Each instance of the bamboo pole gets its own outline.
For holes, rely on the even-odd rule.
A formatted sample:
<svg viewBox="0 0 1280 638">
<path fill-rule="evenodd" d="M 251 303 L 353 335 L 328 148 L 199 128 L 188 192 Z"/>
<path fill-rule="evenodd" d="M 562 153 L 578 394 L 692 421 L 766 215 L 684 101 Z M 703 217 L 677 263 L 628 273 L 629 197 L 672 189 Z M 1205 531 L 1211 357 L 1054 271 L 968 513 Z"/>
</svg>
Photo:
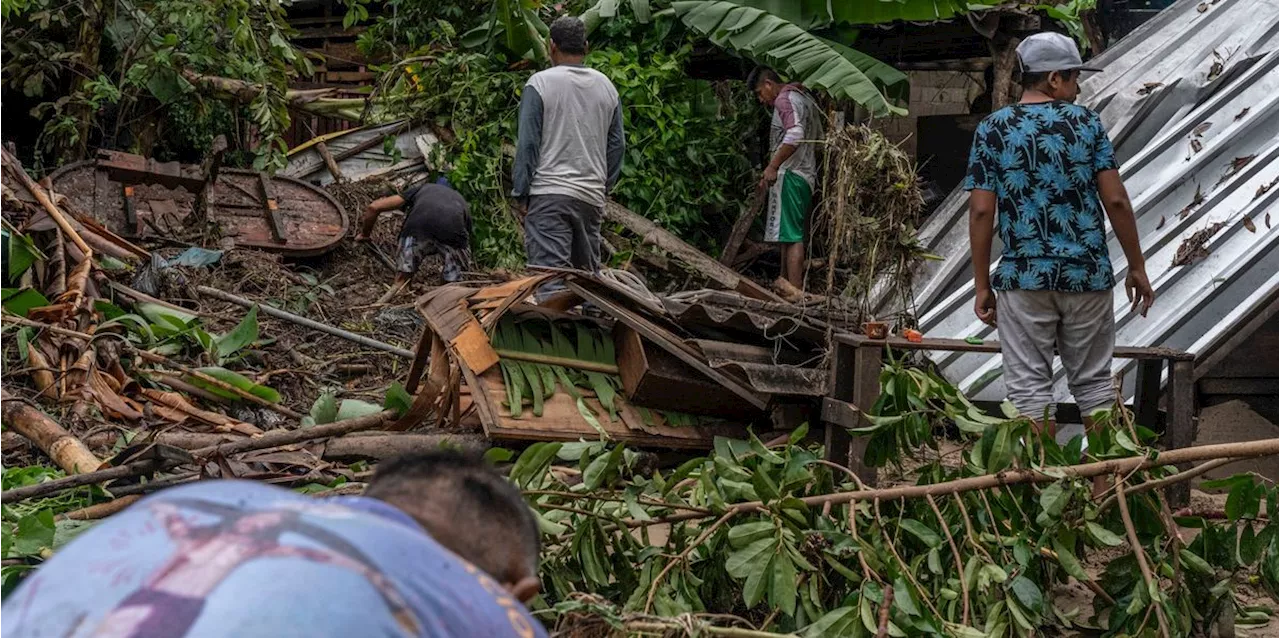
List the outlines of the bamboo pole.
<svg viewBox="0 0 1280 638">
<path fill-rule="evenodd" d="M 142 498 L 142 495 L 127 495 L 108 501 L 92 505 L 55 516 L 55 520 L 78 520 L 82 521 L 103 519 L 121 511 Z"/>
<path fill-rule="evenodd" d="M 86 256 L 86 260 L 91 259 L 93 252 L 83 239 L 53 202 L 43 187 L 38 184 L 28 175 L 18 159 L 12 155 L 6 150 L 0 149 L 4 162 L 10 165 L 14 174 L 22 184 L 42 206 L 66 236 L 70 238 L 79 250 Z"/>
<path fill-rule="evenodd" d="M 262 304 L 257 304 L 250 300 L 213 288 L 201 285 L 195 288 L 200 294 L 248 308 L 257 305 L 261 312 L 270 316 L 316 330 L 370 347 L 391 353 L 401 357 L 412 359 L 414 355 L 412 351 L 318 322 Z"/>
<path fill-rule="evenodd" d="M 567 368 L 615 375 L 619 374 L 619 367 L 615 365 L 585 361 L 574 359 L 541 354 L 498 349 L 496 352 L 500 358 L 565 367 Z"/>
<path fill-rule="evenodd" d="M 2 410 L 4 423 L 10 428 L 30 440 L 43 451 L 61 468 L 69 474 L 91 473 L 103 463 L 80 440 L 42 412 L 29 404 L 11 395 L 6 389 L 0 395 L 3 400 Z"/>
<path fill-rule="evenodd" d="M 219 455 L 224 456 L 249 451 L 261 450 L 337 436 L 359 431 L 376 429 L 395 418 L 395 411 L 386 410 L 381 412 L 305 429 L 271 431 L 260 436 L 201 448 L 191 451 L 192 456 L 198 459 Z M 30 486 L 17 488 L 0 493 L 0 503 L 10 503 L 41 496 L 45 496 L 80 486 L 133 477 L 175 466 L 181 462 L 145 460 L 99 471 L 71 476 Z"/>
</svg>

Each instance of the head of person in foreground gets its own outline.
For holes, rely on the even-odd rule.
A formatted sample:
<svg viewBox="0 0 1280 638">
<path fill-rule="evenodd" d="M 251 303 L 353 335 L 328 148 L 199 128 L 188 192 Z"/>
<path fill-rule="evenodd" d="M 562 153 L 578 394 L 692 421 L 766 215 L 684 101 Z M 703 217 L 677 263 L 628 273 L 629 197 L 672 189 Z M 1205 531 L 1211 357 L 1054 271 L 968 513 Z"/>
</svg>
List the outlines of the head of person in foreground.
<svg viewBox="0 0 1280 638">
<path fill-rule="evenodd" d="M 1086 66 L 1074 41 L 1066 35 L 1052 32 L 1042 32 L 1028 37 L 1017 46 L 1019 81 L 1024 91 L 1036 91 L 1052 99 L 1073 103 L 1080 93 L 1079 80 L 1082 71 L 1100 71 L 1100 69 Z"/>
<path fill-rule="evenodd" d="M 517 487 L 499 475 L 483 460 L 475 456 L 454 452 L 440 451 L 403 456 L 380 463 L 365 493 L 366 497 L 382 500 L 414 518 L 438 543 L 490 575 L 521 602 L 526 602 L 539 593 L 538 569 L 540 548 L 540 533 L 535 517 Z"/>
</svg>

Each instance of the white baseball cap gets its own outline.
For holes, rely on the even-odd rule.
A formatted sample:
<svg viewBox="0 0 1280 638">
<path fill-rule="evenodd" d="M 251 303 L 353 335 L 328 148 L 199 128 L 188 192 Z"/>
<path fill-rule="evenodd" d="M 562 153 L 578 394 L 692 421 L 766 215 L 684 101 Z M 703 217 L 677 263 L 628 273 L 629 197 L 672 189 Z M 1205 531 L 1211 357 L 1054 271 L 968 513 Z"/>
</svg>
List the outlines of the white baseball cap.
<svg viewBox="0 0 1280 638">
<path fill-rule="evenodd" d="M 1019 44 L 1016 51 L 1020 60 L 1023 72 L 1030 73 L 1044 73 L 1075 70 L 1099 72 L 1103 69 L 1085 65 L 1074 41 L 1068 36 L 1053 32 L 1042 32 L 1028 37 Z"/>
</svg>

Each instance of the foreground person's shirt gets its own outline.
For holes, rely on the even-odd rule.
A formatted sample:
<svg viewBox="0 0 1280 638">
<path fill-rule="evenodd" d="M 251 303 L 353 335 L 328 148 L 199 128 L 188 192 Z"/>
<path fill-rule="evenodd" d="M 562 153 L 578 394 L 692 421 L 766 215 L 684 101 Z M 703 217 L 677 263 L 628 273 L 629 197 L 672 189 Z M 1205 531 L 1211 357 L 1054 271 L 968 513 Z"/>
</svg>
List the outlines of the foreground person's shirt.
<svg viewBox="0 0 1280 638">
<path fill-rule="evenodd" d="M 3 603 L 3 638 L 46 636 L 134 638 L 249 637 L 545 637 L 545 630 L 499 584 L 434 541 L 413 519 L 386 503 L 366 498 L 314 499 L 282 489 L 244 481 L 211 481 L 165 490 L 109 518 L 70 543 L 23 582 Z"/>
</svg>

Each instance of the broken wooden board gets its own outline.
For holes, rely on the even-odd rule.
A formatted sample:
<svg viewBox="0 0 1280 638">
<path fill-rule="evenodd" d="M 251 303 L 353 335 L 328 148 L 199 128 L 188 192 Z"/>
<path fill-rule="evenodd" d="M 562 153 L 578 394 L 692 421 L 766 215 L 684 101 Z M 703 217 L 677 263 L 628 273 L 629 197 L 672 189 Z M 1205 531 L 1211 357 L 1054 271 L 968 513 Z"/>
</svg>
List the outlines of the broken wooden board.
<svg viewBox="0 0 1280 638">
<path fill-rule="evenodd" d="M 469 370 L 481 374 L 498 363 L 498 356 L 492 347 L 487 334 L 479 322 L 467 307 L 466 300 L 476 293 L 475 289 L 454 285 L 447 285 L 435 289 L 420 298 L 417 304 L 418 311 L 425 318 L 429 329 L 441 338 Z"/>
<path fill-rule="evenodd" d="M 485 433 L 490 439 L 507 440 L 562 441 L 599 440 L 600 434 L 582 416 L 575 401 L 568 393 L 559 391 L 544 401 L 542 417 L 533 417 L 527 413 L 521 418 L 515 418 L 503 403 L 506 398 L 506 391 L 500 371 L 494 369 L 475 379 L 489 400 L 485 402 L 495 411 L 492 420 L 481 418 Z M 693 449 L 710 449 L 716 435 L 738 437 L 743 436 L 743 428 L 729 425 L 674 427 L 658 423 L 646 424 L 637 409 L 620 396 L 614 398 L 620 413 L 618 419 L 612 421 L 606 416 L 597 419 L 611 441 L 640 446 Z M 583 400 L 595 414 L 607 414 L 595 397 L 587 397 Z"/>
<path fill-rule="evenodd" d="M 778 302 L 784 302 L 781 298 L 765 288 L 725 266 L 654 223 L 612 201 L 607 201 L 604 210 L 604 217 L 609 221 L 621 224 L 640 237 L 645 243 L 654 245 L 666 251 L 693 269 L 725 288 L 756 299 Z"/>
<path fill-rule="evenodd" d="M 264 199 L 259 173 L 247 170 L 222 169 L 209 195 L 209 215 L 237 245 L 301 257 L 319 255 L 334 249 L 348 233 L 349 219 L 341 205 L 324 191 L 298 180 L 278 175 L 270 179 L 269 191 L 277 203 L 276 212 L 284 241 L 277 241 L 272 222 L 267 213 L 269 201 Z M 84 161 L 67 165 L 51 175 L 53 190 L 67 198 L 74 208 L 91 216 L 118 234 L 126 227 L 122 183 L 111 179 L 99 185 L 95 161 Z M 138 226 L 142 236 L 176 235 L 195 206 L 197 194 L 185 190 L 186 180 L 175 187 L 158 184 L 134 184 L 132 188 Z"/>
<path fill-rule="evenodd" d="M 686 413 L 749 421 L 761 415 L 761 411 L 745 403 L 734 393 L 668 352 L 643 339 L 640 334 L 623 323 L 617 322 L 613 332 L 620 376 L 626 398 L 634 405 L 659 410 L 675 410 Z M 693 402 L 689 397 L 698 397 Z"/>
</svg>

